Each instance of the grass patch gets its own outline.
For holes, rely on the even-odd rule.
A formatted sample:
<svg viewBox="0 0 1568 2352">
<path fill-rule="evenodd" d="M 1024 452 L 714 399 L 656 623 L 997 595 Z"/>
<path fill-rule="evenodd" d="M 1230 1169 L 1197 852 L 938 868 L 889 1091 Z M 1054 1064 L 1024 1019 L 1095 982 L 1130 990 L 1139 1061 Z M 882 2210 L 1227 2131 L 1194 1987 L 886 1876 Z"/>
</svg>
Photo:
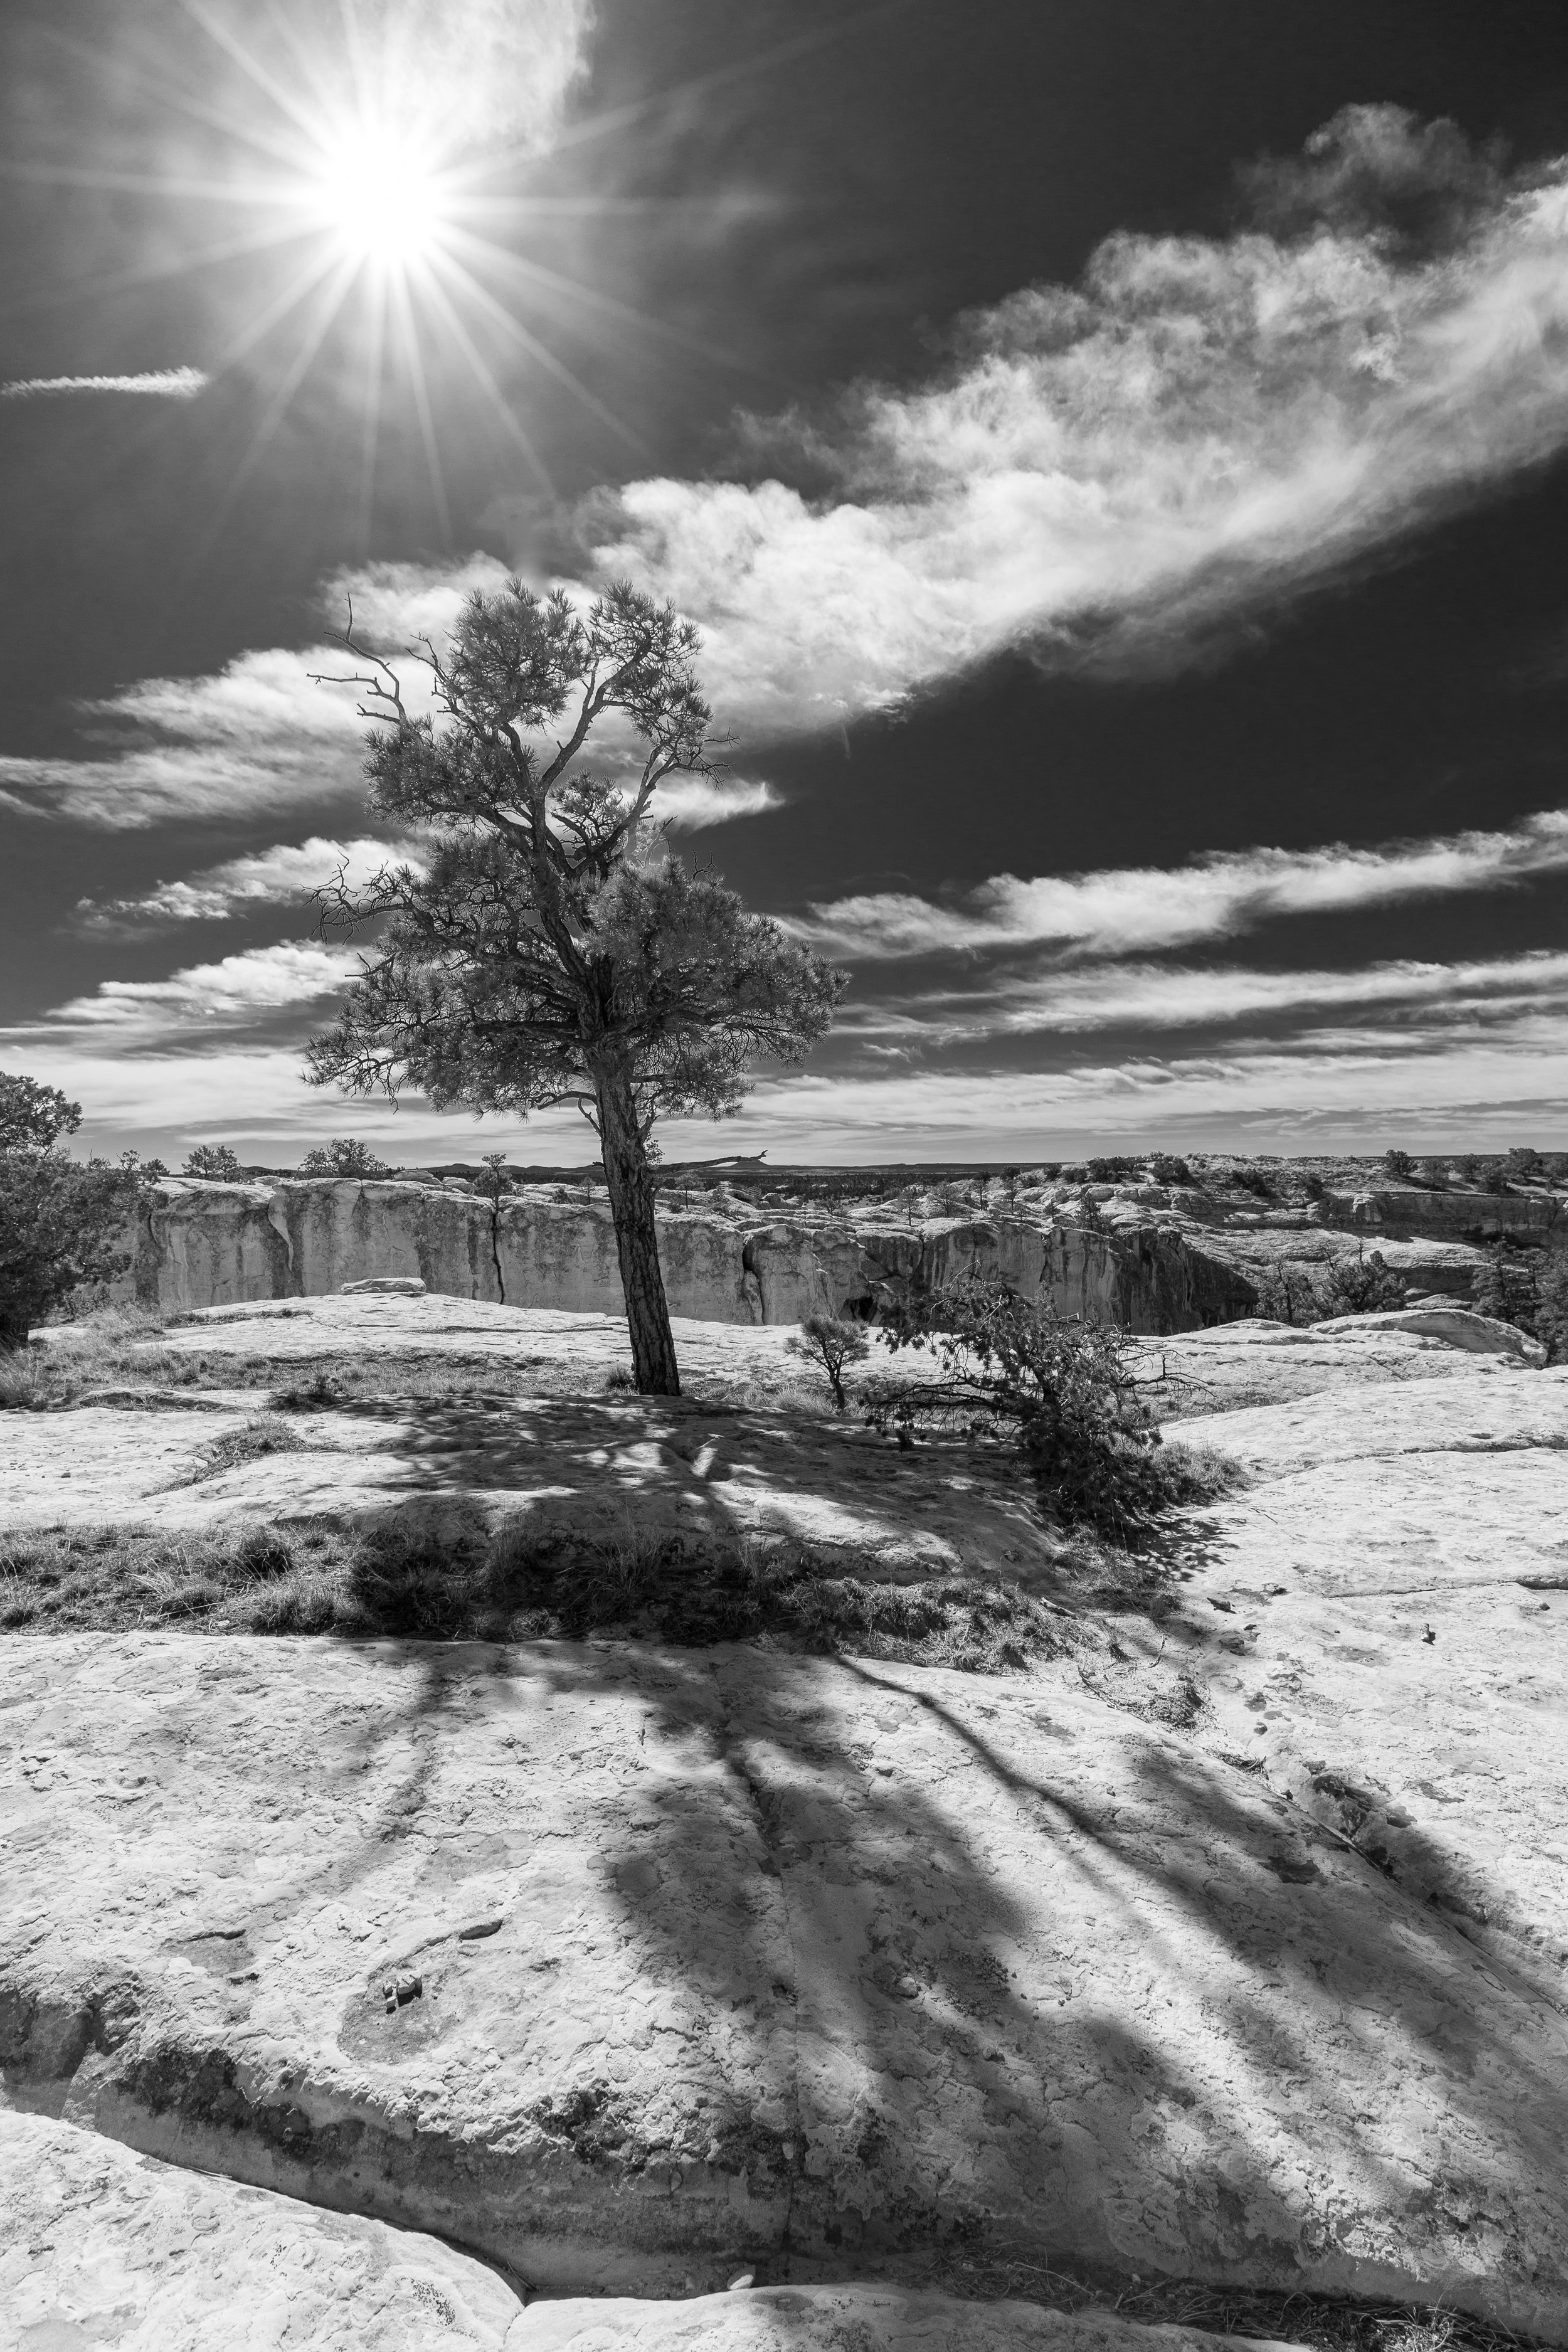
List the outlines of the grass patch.
<svg viewBox="0 0 1568 2352">
<path fill-rule="evenodd" d="M 165 1392 L 194 1391 L 207 1388 L 261 1388 L 276 1380 L 276 1368 L 264 1358 L 190 1352 L 161 1343 L 164 1328 L 158 1318 L 137 1309 L 102 1309 L 59 1328 L 55 1336 L 0 1358 L 0 1410 L 60 1411 L 98 1401 L 132 1406 L 140 1400 L 161 1401 Z"/>
<path fill-rule="evenodd" d="M 184 1484 L 196 1484 L 268 1455 L 301 1450 L 303 1442 L 288 1423 L 276 1415 L 266 1415 L 220 1435 L 205 1451 Z"/>
<path fill-rule="evenodd" d="M 348 1565 L 348 1547 L 331 1532 L 310 1532 L 297 1538 L 258 1526 L 213 1537 L 111 1526 L 37 1532 L 0 1538 L 0 1633 L 122 1632 L 168 1625 L 192 1630 L 251 1631 L 252 1612 L 263 1597 L 313 1572 L 341 1580 Z"/>
<path fill-rule="evenodd" d="M 514 1525 L 490 1536 L 477 1522 L 440 1531 L 395 1517 L 358 1529 L 246 1528 L 205 1537 L 116 1527 L 58 1530 L 0 1539 L 0 1632 L 126 1631 L 167 1626 L 221 1633 L 385 1635 L 434 1640 L 570 1638 L 606 1633 L 692 1647 L 749 1638 L 816 1653 L 846 1653 L 1002 1674 L 1076 1645 L 1070 1617 L 1011 1585 L 946 1580 L 911 1587 L 844 1570 L 842 1559 L 799 1545 L 739 1540 L 728 1547 L 653 1538 L 632 1524 L 597 1541 Z"/>
<path fill-rule="evenodd" d="M 1544 2341 L 1457 2309 L 1170 2279 L 1118 2292 L 1068 2272 L 1005 2258 L 970 2261 L 947 2257 L 930 2265 L 931 2283 L 971 2297 L 989 2299 L 1019 2298 L 1070 2314 L 1113 2313 L 1145 2326 L 1199 2330 L 1218 2339 L 1239 2338 L 1311 2347 L 1311 2352 L 1545 2352 Z"/>
</svg>

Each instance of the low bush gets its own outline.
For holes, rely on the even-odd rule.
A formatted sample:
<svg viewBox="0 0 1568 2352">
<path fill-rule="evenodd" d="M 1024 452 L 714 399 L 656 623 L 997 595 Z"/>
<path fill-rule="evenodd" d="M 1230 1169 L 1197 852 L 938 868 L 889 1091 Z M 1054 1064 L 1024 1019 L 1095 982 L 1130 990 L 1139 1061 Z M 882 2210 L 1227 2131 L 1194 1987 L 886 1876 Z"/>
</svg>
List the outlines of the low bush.
<svg viewBox="0 0 1568 2352">
<path fill-rule="evenodd" d="M 1326 1318 L 1387 1311 L 1403 1305 L 1406 1292 L 1403 1280 L 1387 1266 L 1382 1254 L 1375 1250 L 1336 1261 L 1331 1268 L 1321 1294 L 1322 1312 Z"/>
<path fill-rule="evenodd" d="M 1545 1262 L 1536 1276 L 1532 1334 L 1546 1346 L 1550 1364 L 1568 1363 L 1568 1256 L 1556 1253 Z"/>
<path fill-rule="evenodd" d="M 1112 1183 L 1135 1181 L 1143 1174 L 1144 1162 L 1136 1157 L 1123 1156 L 1091 1157 L 1086 1163 L 1089 1181 L 1099 1183 Z"/>
<path fill-rule="evenodd" d="M 36 1346 L 0 1354 L 0 1410 L 44 1410 L 54 1401 L 56 1387 L 44 1349 Z"/>
<path fill-rule="evenodd" d="M 1153 1182 L 1167 1186 L 1192 1186 L 1197 1181 L 1189 1162 L 1184 1158 L 1161 1152 L 1153 1152 L 1147 1162 L 1149 1176 Z"/>
<path fill-rule="evenodd" d="M 786 1352 L 821 1370 L 827 1382 L 836 1410 L 843 1412 L 848 1402 L 842 1377 L 848 1365 L 864 1360 L 869 1352 L 869 1340 L 863 1324 L 822 1313 L 805 1318 L 798 1330 L 786 1343 Z"/>
<path fill-rule="evenodd" d="M 1382 1162 L 1384 1174 L 1391 1179 L 1401 1181 L 1411 1181 L 1416 1174 L 1415 1163 L 1409 1153 L 1399 1148 L 1391 1148 L 1384 1152 Z"/>
<path fill-rule="evenodd" d="M 1470 1303 L 1474 1311 L 1514 1327 L 1542 1342 L 1550 1364 L 1568 1363 L 1568 1255 L 1558 1250 L 1548 1254 L 1511 1250 L 1504 1239 L 1489 1247 L 1473 1278 Z"/>
<path fill-rule="evenodd" d="M 198 1144 L 188 1153 L 181 1172 L 188 1177 L 211 1181 L 238 1181 L 242 1174 L 241 1165 L 236 1153 L 229 1146 Z"/>
<path fill-rule="evenodd" d="M 1140 1394 L 1129 1343 L 1114 1330 L 1057 1315 L 1048 1305 L 1026 1302 L 996 1280 L 981 1277 L 908 1304 L 879 1335 L 892 1350 L 917 1344 L 934 1355 L 941 1375 L 935 1383 L 892 1382 L 870 1399 L 869 1411 L 882 1425 L 906 1426 L 921 1418 L 943 1418 L 999 1437 L 1017 1449 L 1049 1511 L 1065 1526 L 1084 1525 L 1119 1540 L 1145 1534 L 1163 1511 L 1182 1503 L 1212 1497 L 1217 1473 L 1198 1476 L 1190 1462 L 1162 1445 L 1160 1432 Z"/>
<path fill-rule="evenodd" d="M 140 1191 L 134 1172 L 97 1160 L 76 1162 L 59 1150 L 0 1150 L 0 1349 L 10 1350 L 25 1346 L 29 1331 L 64 1306 L 76 1293 L 109 1283 L 129 1262 L 124 1234 Z"/>
<path fill-rule="evenodd" d="M 939 1181 L 924 1195 L 923 1205 L 924 1213 L 934 1216 L 972 1218 L 984 1207 L 985 1194 L 984 1180 L 976 1183 L 948 1179 Z"/>
<path fill-rule="evenodd" d="M 342 1394 L 336 1381 L 324 1366 L 319 1366 L 307 1380 L 289 1384 L 275 1391 L 269 1400 L 273 1412 L 298 1412 L 325 1409 L 342 1402 Z"/>
<path fill-rule="evenodd" d="M 348 1138 L 333 1138 L 324 1146 L 314 1148 L 304 1155 L 299 1165 L 298 1173 L 302 1176 L 349 1178 L 390 1175 L 392 1170 L 363 1140 Z"/>
<path fill-rule="evenodd" d="M 273 1416 L 263 1416 L 216 1437 L 205 1450 L 186 1483 L 199 1483 L 262 1458 L 281 1453 L 300 1450 L 302 1441 L 286 1422 Z"/>
<path fill-rule="evenodd" d="M 1292 1274 L 1287 1266 L 1265 1268 L 1255 1278 L 1257 1299 L 1253 1313 L 1258 1318 L 1298 1327 L 1308 1327 L 1319 1320 L 1322 1312 L 1310 1279 L 1302 1273 Z"/>
</svg>

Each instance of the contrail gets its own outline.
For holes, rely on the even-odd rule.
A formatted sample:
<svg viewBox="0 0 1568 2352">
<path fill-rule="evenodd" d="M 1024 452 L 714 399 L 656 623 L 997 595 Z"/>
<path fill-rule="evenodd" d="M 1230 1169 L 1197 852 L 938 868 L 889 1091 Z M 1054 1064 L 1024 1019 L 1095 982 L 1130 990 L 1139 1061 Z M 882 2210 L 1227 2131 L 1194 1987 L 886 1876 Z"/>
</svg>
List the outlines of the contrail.
<svg viewBox="0 0 1568 2352">
<path fill-rule="evenodd" d="M 26 398 L 67 393 L 117 394 L 189 400 L 195 398 L 210 381 L 205 373 L 190 366 L 170 370 L 129 375 L 73 375 L 18 380 L 0 384 L 0 398 Z"/>
</svg>

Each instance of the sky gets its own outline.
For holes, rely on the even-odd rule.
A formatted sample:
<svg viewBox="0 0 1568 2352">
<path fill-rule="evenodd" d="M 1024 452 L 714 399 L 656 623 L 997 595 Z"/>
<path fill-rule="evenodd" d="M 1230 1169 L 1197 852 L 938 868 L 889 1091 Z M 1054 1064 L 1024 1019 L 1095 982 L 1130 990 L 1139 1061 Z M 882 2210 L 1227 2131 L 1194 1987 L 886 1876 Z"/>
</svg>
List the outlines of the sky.
<svg viewBox="0 0 1568 2352">
<path fill-rule="evenodd" d="M 801 1072 L 765 1072 L 738 1120 L 669 1129 L 667 1155 L 765 1150 L 773 1160 L 1026 1160 L 1145 1149 L 1306 1152 L 1568 1147 L 1568 19 L 1535 0 L 353 0 L 343 10 L 217 0 L 8 0 L 0 16 L 0 1066 L 58 1084 L 83 1106 L 82 1147 L 182 1158 L 198 1141 L 281 1168 L 329 1134 L 359 1134 L 395 1161 L 584 1158 L 575 1113 L 484 1120 L 305 1088 L 301 1045 L 331 1020 L 358 959 L 317 933 L 312 893 L 340 864 L 368 876 L 391 841 L 366 812 L 353 695 L 316 682 L 348 606 L 389 650 L 450 625 L 465 593 L 518 574 L 583 595 L 618 575 L 672 598 L 701 628 L 701 677 L 727 740 L 723 772 L 668 787 L 669 840 L 849 971 L 839 1021 Z"/>
</svg>

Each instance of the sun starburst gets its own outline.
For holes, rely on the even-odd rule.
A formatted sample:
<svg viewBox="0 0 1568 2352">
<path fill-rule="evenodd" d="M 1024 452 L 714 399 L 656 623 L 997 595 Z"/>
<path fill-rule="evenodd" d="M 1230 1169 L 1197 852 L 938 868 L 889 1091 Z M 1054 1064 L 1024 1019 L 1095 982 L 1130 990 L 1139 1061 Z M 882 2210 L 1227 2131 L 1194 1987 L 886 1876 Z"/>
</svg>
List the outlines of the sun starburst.
<svg viewBox="0 0 1568 2352">
<path fill-rule="evenodd" d="M 329 144 L 322 157 L 316 194 L 323 230 L 341 243 L 345 257 L 387 271 L 407 270 L 434 262 L 454 204 L 454 193 L 447 181 L 413 138 L 386 122 L 355 121 Z"/>
<path fill-rule="evenodd" d="M 552 155 L 581 158 L 595 140 L 625 139 L 715 83 L 758 71 L 916 3 L 887 0 L 647 98 L 563 125 L 564 100 L 581 72 L 591 8 L 577 0 L 338 0 L 335 9 L 289 0 L 180 0 L 208 47 L 162 56 L 132 41 L 97 57 L 62 33 L 54 37 L 142 103 L 150 125 L 162 113 L 183 119 L 168 169 L 141 172 L 94 161 L 11 159 L 0 175 L 155 199 L 186 213 L 188 234 L 151 236 L 142 256 L 112 275 L 39 289 L 39 307 L 92 302 L 183 276 L 207 278 L 233 324 L 224 349 L 202 358 L 210 383 L 245 365 L 262 386 L 259 419 L 206 535 L 208 552 L 318 364 L 353 390 L 360 415 L 359 538 L 371 541 L 382 439 L 398 409 L 418 427 L 436 515 L 447 531 L 441 446 L 454 429 L 444 407 L 465 383 L 547 495 L 553 491 L 530 409 L 549 380 L 640 458 L 648 452 L 604 393 L 563 361 L 559 345 L 589 331 L 611 347 L 646 337 L 728 370 L 746 362 L 550 264 L 551 236 L 572 218 L 663 210 L 660 205 L 580 192 L 541 192 L 536 166 Z M 210 233 L 218 208 L 238 212 L 233 234 Z"/>
</svg>

